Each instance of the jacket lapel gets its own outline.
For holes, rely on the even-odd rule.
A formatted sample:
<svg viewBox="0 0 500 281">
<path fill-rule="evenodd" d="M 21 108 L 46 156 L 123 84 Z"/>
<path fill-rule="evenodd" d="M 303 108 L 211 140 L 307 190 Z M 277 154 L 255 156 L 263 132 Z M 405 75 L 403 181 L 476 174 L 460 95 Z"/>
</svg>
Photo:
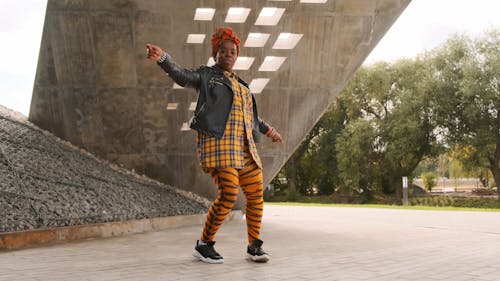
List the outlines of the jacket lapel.
<svg viewBox="0 0 500 281">
<path fill-rule="evenodd" d="M 228 79 L 224 73 L 224 70 L 217 65 L 212 66 L 212 67 L 221 77 L 221 82 L 225 85 L 233 92 L 233 89 L 231 81 Z M 239 80 L 239 77 L 238 78 Z"/>
</svg>

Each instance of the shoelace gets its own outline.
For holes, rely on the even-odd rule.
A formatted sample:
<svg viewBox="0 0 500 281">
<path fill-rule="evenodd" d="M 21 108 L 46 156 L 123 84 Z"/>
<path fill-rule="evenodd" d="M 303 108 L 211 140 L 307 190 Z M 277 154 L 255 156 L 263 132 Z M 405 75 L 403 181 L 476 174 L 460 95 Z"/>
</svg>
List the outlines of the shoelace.
<svg viewBox="0 0 500 281">
<path fill-rule="evenodd" d="M 257 255 L 262 255 L 267 254 L 261 249 L 263 248 L 253 246 L 250 248 L 252 252 L 253 252 Z"/>
<path fill-rule="evenodd" d="M 207 245 L 207 251 L 210 256 L 219 256 L 221 255 L 217 252 L 216 251 L 214 247 L 212 246 Z"/>
</svg>

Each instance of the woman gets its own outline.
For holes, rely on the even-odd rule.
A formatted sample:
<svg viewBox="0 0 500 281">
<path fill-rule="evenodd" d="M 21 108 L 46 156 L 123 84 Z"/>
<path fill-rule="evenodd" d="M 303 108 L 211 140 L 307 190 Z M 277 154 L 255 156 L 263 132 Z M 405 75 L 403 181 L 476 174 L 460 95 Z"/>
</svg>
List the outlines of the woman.
<svg viewBox="0 0 500 281">
<path fill-rule="evenodd" d="M 193 255 L 202 261 L 210 263 L 223 263 L 223 258 L 214 248 L 216 232 L 232 209 L 237 198 L 238 186 L 241 186 L 246 197 L 246 217 L 248 238 L 247 257 L 254 262 L 267 262 L 270 256 L 262 250 L 263 241 L 259 239 L 263 209 L 263 186 L 262 165 L 255 144 L 258 139 L 259 132 L 271 138 L 273 142 L 284 143 L 283 138 L 275 129 L 258 117 L 255 100 L 246 83 L 237 76 L 232 70 L 240 51 L 240 40 L 231 28 L 218 28 L 212 37 L 212 55 L 216 63 L 213 67 L 203 66 L 195 70 L 186 69 L 178 66 L 167 53 L 157 46 L 151 44 L 147 44 L 148 58 L 156 61 L 163 70 L 178 84 L 184 87 L 194 87 L 199 95 L 194 115 L 189 126 L 198 132 L 197 144 L 200 161 L 203 170 L 211 175 L 218 188 L 218 194 L 208 212 L 201 237 L 196 243 Z"/>
</svg>

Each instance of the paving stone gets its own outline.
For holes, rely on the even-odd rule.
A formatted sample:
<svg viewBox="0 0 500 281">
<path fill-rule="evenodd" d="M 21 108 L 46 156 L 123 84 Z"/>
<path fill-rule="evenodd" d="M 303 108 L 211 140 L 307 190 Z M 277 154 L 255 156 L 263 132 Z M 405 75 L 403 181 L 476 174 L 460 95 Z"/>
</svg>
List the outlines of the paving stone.
<svg viewBox="0 0 500 281">
<path fill-rule="evenodd" d="M 201 226 L 192 226 L 108 239 L 97 239 L 17 251 L 0 253 L 0 268 L 9 270 L 0 270 L 0 280 L 210 280 L 223 276 L 227 280 L 438 280 L 500 280 L 500 271 L 497 263 L 500 258 L 500 233 L 500 223 L 500 213 L 435 211 L 392 210 L 356 208 L 278 206 L 266 204 L 262 238 L 265 242 L 264 247 L 271 255 L 271 261 L 266 264 L 255 264 L 245 259 L 246 234 L 245 222 L 241 220 L 227 221 L 217 235 L 217 250 L 225 257 L 225 263 L 220 265 L 203 264 L 191 256 L 192 248 L 201 231 Z"/>
</svg>

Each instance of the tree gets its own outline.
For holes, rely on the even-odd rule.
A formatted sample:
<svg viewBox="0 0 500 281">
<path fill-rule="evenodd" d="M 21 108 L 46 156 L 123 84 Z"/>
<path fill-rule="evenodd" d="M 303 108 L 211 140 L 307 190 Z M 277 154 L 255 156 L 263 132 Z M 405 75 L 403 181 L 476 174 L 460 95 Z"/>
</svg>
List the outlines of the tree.
<svg viewBox="0 0 500 281">
<path fill-rule="evenodd" d="M 301 193 L 305 194 L 317 189 L 323 194 L 328 194 L 338 187 L 347 192 L 359 191 L 367 201 L 377 193 L 395 194 L 396 198 L 401 198 L 402 189 L 401 176 L 414 176 L 416 167 L 424 159 L 440 156 L 436 162 L 441 176 L 449 175 L 449 162 L 458 159 L 464 171 L 479 175 L 486 183 L 489 176 L 483 169 L 488 168 L 498 188 L 500 184 L 500 66 L 500 30 L 494 30 L 475 40 L 456 35 L 439 48 L 411 60 L 401 60 L 394 63 L 379 63 L 359 69 L 331 108 L 320 120 L 286 166 L 286 173 Z M 444 150 L 460 152 L 450 159 Z"/>
<path fill-rule="evenodd" d="M 372 125 L 370 121 L 361 118 L 349 123 L 339 136 L 337 142 L 336 148 L 341 182 L 344 194 L 354 191 L 362 195 L 364 201 L 368 201 L 373 198 L 374 194 L 381 189 L 380 176 L 381 156 L 376 147 L 377 143 L 377 131 Z"/>
<path fill-rule="evenodd" d="M 315 148 L 311 153 L 311 160 L 314 160 L 315 165 L 319 165 L 322 169 L 317 169 L 316 180 L 315 184 L 318 188 L 320 194 L 327 195 L 333 193 L 335 189 L 339 184 L 339 178 L 338 163 L 336 151 L 336 145 L 338 137 L 349 121 L 348 120 L 347 108 L 343 99 L 337 99 L 331 108 L 325 114 L 318 123 L 317 126 L 320 133 L 318 136 Z"/>
<path fill-rule="evenodd" d="M 294 201 L 297 191 L 303 194 L 308 194 L 307 190 L 312 186 L 312 177 L 308 163 L 304 159 L 306 155 L 310 149 L 311 144 L 311 140 L 315 138 L 318 134 L 318 128 L 314 127 L 306 136 L 305 140 L 301 143 L 296 151 L 292 155 L 283 168 L 284 174 L 287 176 L 289 200 Z"/>
<path fill-rule="evenodd" d="M 293 196 L 295 192 L 305 195 L 310 195 L 316 192 L 323 195 L 330 195 L 338 184 L 338 174 L 336 161 L 335 146 L 336 135 L 341 131 L 346 122 L 346 113 L 342 101 L 338 101 L 329 109 L 306 137 L 299 147 L 290 158 L 286 164 L 283 170 L 288 179 L 289 193 Z"/>
<path fill-rule="evenodd" d="M 500 30 L 492 30 L 482 37 L 475 40 L 457 36 L 449 40 L 438 50 L 433 62 L 434 71 L 437 75 L 438 90 L 436 96 L 437 100 L 444 101 L 436 108 L 441 117 L 442 126 L 450 132 L 447 136 L 448 142 L 468 149 L 468 153 L 460 157 L 464 166 L 487 167 L 492 173 L 496 186 L 500 187 L 500 80 L 499 76 L 500 70 Z M 500 188 L 498 188 L 498 199 L 500 200 Z"/>
<path fill-rule="evenodd" d="M 433 83 L 426 58 L 420 58 L 416 60 L 402 60 L 392 65 L 386 63 L 376 64 L 370 67 L 360 69 L 342 94 L 342 98 L 352 107 L 348 111 L 355 117 L 342 133 L 342 137 L 337 141 L 337 154 L 340 173 L 344 181 L 357 186 L 351 187 L 371 191 L 379 190 L 387 194 L 395 193 L 397 198 L 401 198 L 402 192 L 402 177 L 411 175 L 421 160 L 426 156 L 436 153 L 438 145 L 436 136 L 439 132 L 435 130 L 437 125 L 434 113 L 430 108 L 432 104 L 431 96 L 435 87 Z"/>
</svg>

